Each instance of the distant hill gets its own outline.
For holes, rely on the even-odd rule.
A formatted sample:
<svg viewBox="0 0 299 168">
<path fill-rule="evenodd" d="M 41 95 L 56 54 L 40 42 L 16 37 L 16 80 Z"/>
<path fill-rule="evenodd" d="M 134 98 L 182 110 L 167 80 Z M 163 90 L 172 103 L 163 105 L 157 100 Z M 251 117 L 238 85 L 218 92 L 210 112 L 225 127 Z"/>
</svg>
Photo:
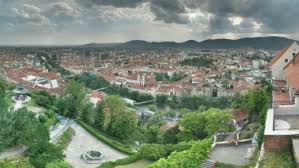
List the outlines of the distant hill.
<svg viewBox="0 0 299 168">
<path fill-rule="evenodd" d="M 172 42 L 149 42 L 140 40 L 136 40 L 130 41 L 123 43 L 112 43 L 108 44 L 92 43 L 83 45 L 83 47 L 101 47 L 124 48 L 133 48 L 131 49 L 140 48 L 190 48 L 207 49 L 224 48 L 222 49 L 235 48 L 247 48 L 266 49 L 270 49 L 277 50 L 286 47 L 295 40 L 281 37 L 270 36 L 272 37 L 263 37 L 247 38 L 243 38 L 235 40 L 225 39 L 212 39 L 199 42 L 194 40 L 189 40 L 185 42 L 180 43 Z"/>
</svg>

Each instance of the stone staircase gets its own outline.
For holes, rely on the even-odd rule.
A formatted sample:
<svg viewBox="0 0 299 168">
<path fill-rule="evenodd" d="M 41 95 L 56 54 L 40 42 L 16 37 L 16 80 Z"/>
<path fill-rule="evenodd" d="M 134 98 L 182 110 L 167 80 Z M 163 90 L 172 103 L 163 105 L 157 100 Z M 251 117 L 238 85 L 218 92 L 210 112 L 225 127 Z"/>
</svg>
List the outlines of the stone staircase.
<svg viewBox="0 0 299 168">
<path fill-rule="evenodd" d="M 201 165 L 200 164 L 200 168 L 215 168 L 216 164 L 216 162 L 212 160 L 208 159 L 204 161 L 203 161 Z"/>
</svg>

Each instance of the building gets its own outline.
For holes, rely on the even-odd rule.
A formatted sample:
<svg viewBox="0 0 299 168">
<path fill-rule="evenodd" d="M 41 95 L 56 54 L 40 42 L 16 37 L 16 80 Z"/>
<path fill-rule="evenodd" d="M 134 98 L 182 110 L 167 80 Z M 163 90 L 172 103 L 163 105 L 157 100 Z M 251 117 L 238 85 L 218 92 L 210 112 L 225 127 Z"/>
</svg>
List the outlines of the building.
<svg viewBox="0 0 299 168">
<path fill-rule="evenodd" d="M 278 151 L 287 149 L 291 146 L 293 146 L 295 157 L 297 160 L 299 155 L 297 157 L 295 153 L 299 153 L 299 144 L 297 143 L 299 135 L 299 58 L 298 47 L 296 43 L 294 43 L 286 49 L 280 54 L 273 58 L 271 65 L 273 77 L 272 83 L 273 87 L 272 107 L 268 109 L 266 121 L 265 125 L 264 140 L 264 147 L 266 151 Z M 293 54 L 295 48 L 297 50 L 297 54 Z"/>
<path fill-rule="evenodd" d="M 290 63 L 293 58 L 299 51 L 299 47 L 297 43 L 295 42 L 289 46 L 288 47 L 281 50 L 274 56 L 271 62 L 271 67 L 272 75 L 275 80 L 285 80 L 284 75 L 284 71 L 283 71 L 285 66 Z"/>
</svg>

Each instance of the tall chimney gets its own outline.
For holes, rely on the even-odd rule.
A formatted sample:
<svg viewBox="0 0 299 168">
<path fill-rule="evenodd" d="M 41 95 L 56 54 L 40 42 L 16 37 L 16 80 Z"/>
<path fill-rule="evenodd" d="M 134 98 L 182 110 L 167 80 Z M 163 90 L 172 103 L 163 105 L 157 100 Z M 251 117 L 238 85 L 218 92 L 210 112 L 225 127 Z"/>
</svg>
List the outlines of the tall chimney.
<svg viewBox="0 0 299 168">
<path fill-rule="evenodd" d="M 295 65 L 295 63 L 296 53 L 293 53 L 293 65 Z"/>
</svg>

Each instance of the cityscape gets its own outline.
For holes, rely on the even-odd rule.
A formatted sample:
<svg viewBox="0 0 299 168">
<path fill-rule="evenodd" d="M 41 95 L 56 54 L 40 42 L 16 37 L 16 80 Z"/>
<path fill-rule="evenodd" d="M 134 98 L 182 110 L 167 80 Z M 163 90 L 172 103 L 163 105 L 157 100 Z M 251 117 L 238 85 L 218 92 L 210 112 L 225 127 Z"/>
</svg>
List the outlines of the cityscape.
<svg viewBox="0 0 299 168">
<path fill-rule="evenodd" d="M 242 1 L 230 0 L 226 2 L 202 0 L 126 0 L 122 1 L 106 0 L 76 0 L 42 1 L 32 0 L 10 1 L 0 0 L 0 105 L 0 168 L 211 168 L 297 168 L 299 163 L 299 23 L 290 21 L 290 16 L 297 16 L 299 3 L 295 1 Z M 275 11 L 286 10 L 283 14 L 278 15 Z"/>
</svg>

